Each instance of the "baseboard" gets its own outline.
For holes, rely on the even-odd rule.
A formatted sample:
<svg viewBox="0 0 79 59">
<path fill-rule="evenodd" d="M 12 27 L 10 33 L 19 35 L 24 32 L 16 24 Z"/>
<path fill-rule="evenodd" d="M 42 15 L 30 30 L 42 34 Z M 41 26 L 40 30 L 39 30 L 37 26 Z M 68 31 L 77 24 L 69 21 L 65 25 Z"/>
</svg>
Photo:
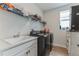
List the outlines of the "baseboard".
<svg viewBox="0 0 79 59">
<path fill-rule="evenodd" d="M 66 46 L 58 44 L 53 44 L 53 46 L 58 46 L 66 48 Z"/>
</svg>

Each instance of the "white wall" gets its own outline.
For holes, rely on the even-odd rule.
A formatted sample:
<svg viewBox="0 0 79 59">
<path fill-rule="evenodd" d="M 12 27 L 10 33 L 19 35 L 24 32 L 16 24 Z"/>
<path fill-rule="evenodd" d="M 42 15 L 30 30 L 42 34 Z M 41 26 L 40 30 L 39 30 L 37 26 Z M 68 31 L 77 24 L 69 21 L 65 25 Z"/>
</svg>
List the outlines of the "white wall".
<svg viewBox="0 0 79 59">
<path fill-rule="evenodd" d="M 46 20 L 47 22 L 51 32 L 53 32 L 54 36 L 54 45 L 57 45 L 62 47 L 66 47 L 66 32 L 60 30 L 59 27 L 59 23 L 60 13 L 59 15 L 60 11 L 66 10 L 71 8 L 70 7 L 74 5 L 79 5 L 77 4 L 67 4 L 69 5 L 58 8 L 50 10 L 44 13 L 45 22 Z"/>
<path fill-rule="evenodd" d="M 59 26 L 59 12 L 56 11 L 53 11 L 45 13 L 45 19 L 49 27 L 51 32 L 54 34 L 54 45 L 65 47 L 67 46 L 65 46 L 66 42 L 66 32 L 64 32 L 60 31 Z"/>
<path fill-rule="evenodd" d="M 33 26 L 34 24 L 31 24 L 29 22 L 27 22 L 27 20 L 30 20 L 26 18 L 20 16 L 12 13 L 6 12 L 6 11 L 2 11 L 2 10 L 0 10 L 0 39 L 6 39 L 7 38 L 13 37 L 13 35 L 15 35 L 18 34 L 20 31 L 22 35 L 24 33 L 25 34 L 26 33 L 27 34 L 29 31 L 31 26 L 35 27 L 36 30 L 38 28 L 42 26 L 39 26 L 40 24 L 37 24 L 35 23 L 35 26 Z M 31 14 L 37 14 L 43 17 L 43 14 L 42 11 L 36 6 L 34 4 L 22 4 L 21 6 L 20 4 L 16 4 L 16 7 L 18 7 L 18 8 L 23 8 L 25 14 L 27 14 L 29 11 Z M 37 28 L 35 26 L 37 26 Z M 34 23 L 34 22 L 33 22 Z"/>
<path fill-rule="evenodd" d="M 27 21 L 27 19 L 23 17 L 19 16 L 15 14 L 4 11 L 0 10 L 0 39 L 2 39 L 10 37 L 16 34 L 22 30 L 23 26 L 25 26 L 25 23 L 27 23 L 26 19 Z"/>
<path fill-rule="evenodd" d="M 12 5 L 14 5 L 14 6 L 22 10 L 24 10 L 22 11 L 26 14 L 24 15 L 33 14 L 37 14 L 41 16 L 42 18 L 43 16 L 43 12 L 40 10 L 41 9 L 34 4 L 32 3 L 16 3 Z"/>
</svg>

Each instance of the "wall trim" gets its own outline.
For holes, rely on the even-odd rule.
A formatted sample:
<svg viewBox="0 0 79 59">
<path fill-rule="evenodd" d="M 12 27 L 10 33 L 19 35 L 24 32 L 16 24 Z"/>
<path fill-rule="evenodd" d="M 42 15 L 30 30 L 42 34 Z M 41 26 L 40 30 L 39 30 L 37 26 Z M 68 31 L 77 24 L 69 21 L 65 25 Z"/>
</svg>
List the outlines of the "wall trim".
<svg viewBox="0 0 79 59">
<path fill-rule="evenodd" d="M 52 44 L 55 46 L 59 46 L 61 47 L 68 48 L 66 46 L 59 44 L 54 44 L 56 43 Z"/>
</svg>

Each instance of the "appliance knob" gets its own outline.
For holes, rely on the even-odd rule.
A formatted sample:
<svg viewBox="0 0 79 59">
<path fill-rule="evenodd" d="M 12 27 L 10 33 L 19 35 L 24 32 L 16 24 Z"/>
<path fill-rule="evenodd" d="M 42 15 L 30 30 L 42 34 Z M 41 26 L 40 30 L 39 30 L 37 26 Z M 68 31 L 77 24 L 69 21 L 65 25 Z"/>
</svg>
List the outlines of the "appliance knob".
<svg viewBox="0 0 79 59">
<path fill-rule="evenodd" d="M 30 53 L 30 50 L 27 52 Z"/>
<path fill-rule="evenodd" d="M 72 29 L 72 31 L 75 31 L 75 29 Z"/>
<path fill-rule="evenodd" d="M 75 27 L 75 25 L 72 25 L 72 27 Z"/>
</svg>

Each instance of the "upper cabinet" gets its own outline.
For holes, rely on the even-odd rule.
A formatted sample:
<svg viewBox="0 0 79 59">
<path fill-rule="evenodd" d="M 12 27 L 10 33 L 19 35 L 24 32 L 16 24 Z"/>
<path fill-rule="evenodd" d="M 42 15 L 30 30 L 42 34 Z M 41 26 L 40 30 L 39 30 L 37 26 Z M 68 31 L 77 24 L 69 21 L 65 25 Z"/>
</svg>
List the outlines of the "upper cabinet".
<svg viewBox="0 0 79 59">
<path fill-rule="evenodd" d="M 71 32 L 78 32 L 79 30 L 79 5 L 77 6 L 73 6 L 72 9 L 71 22 Z"/>
</svg>

